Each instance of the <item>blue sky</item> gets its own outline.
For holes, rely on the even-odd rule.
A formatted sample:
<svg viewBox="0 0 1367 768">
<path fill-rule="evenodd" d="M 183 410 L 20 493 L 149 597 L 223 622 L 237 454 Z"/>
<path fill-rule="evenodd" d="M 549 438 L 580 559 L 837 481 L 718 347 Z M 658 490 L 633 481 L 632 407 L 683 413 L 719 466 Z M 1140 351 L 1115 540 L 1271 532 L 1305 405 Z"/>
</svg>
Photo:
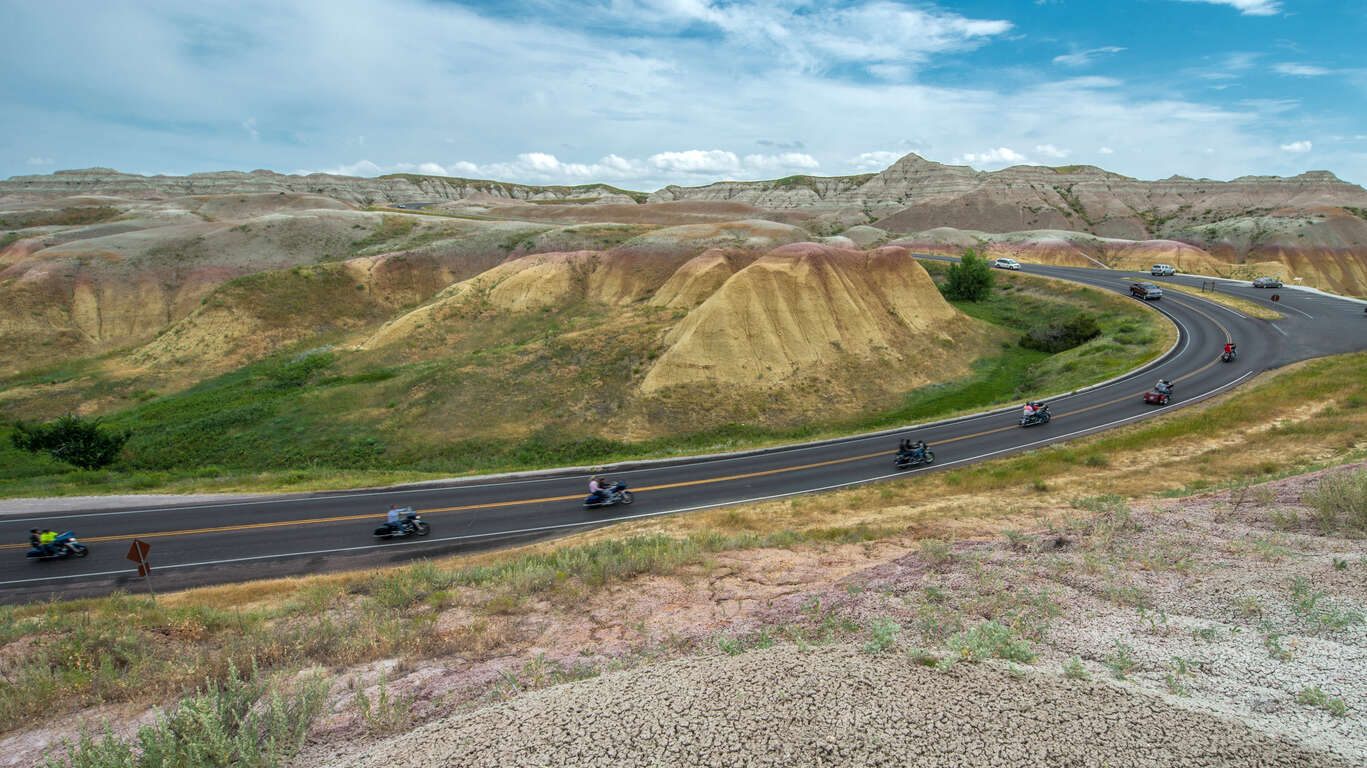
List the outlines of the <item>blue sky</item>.
<svg viewBox="0 0 1367 768">
<path fill-rule="evenodd" d="M 557 184 L 605 182 L 633 189 L 794 174 L 836 175 L 880 170 L 907 152 L 989 171 L 1021 163 L 1096 165 L 1145 180 L 1180 175 L 1217 178 L 1323 169 L 1367 185 L 1367 3 L 1357 0 L 1063 0 L 904 2 L 653 0 L 531 0 L 519 4 L 449 0 L 196 0 L 55 2 L 0 0 L 0 27 L 10 31 L 0 51 L 0 177 L 98 165 L 143 174 L 265 168 L 287 173 L 321 171 L 367 175 L 402 171 Z"/>
</svg>

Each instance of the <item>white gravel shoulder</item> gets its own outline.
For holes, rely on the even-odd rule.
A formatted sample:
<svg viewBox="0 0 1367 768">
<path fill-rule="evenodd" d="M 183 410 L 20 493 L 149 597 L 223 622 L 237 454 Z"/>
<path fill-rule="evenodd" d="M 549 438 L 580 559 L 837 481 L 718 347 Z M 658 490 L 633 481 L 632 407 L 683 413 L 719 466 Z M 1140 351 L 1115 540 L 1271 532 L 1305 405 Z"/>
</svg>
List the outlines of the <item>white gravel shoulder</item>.
<svg viewBox="0 0 1367 768">
<path fill-rule="evenodd" d="M 280 494 L 128 494 L 122 495 L 17 498 L 0 500 L 0 516 L 33 515 L 68 512 L 78 510 L 117 510 L 177 504 L 194 504 L 245 501 L 275 497 Z"/>
</svg>

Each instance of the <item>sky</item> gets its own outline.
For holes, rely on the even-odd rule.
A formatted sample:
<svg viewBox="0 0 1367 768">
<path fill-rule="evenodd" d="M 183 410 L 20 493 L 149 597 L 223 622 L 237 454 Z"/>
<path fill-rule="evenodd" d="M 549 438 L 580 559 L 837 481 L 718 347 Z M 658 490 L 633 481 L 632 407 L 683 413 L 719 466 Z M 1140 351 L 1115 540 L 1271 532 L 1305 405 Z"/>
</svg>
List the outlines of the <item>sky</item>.
<svg viewBox="0 0 1367 768">
<path fill-rule="evenodd" d="M 1141 179 L 1283 175 L 1321 169 L 1367 186 L 1367 2 L 1360 0 L 970 0 L 931 2 L 796 0 L 528 0 L 516 4 L 473 0 L 0 0 L 0 73 L 0 178 L 98 166 L 147 175 L 264 168 L 284 173 L 424 173 L 537 184 L 605 183 L 634 190 L 803 174 L 834 176 L 882 170 L 906 153 L 989 171 L 1020 164 L 1091 164 Z"/>
</svg>

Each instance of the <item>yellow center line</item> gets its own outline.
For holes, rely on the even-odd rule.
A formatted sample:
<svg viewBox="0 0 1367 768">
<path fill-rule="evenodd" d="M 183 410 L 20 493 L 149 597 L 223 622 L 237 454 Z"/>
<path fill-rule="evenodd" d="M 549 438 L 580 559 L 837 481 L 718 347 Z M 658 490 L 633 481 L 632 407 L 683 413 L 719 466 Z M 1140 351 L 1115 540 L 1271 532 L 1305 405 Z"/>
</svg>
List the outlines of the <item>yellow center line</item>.
<svg viewBox="0 0 1367 768">
<path fill-rule="evenodd" d="M 243 524 L 138 534 L 125 534 L 79 539 L 86 542 L 99 542 L 205 534 L 269 528 L 378 519 L 378 513 Z M 760 471 L 710 478 L 640 487 L 636 491 L 651 491 L 725 482 L 799 471 L 895 454 L 896 451 L 887 450 L 843 458 Z M 581 498 L 580 494 L 494 502 L 417 510 L 420 514 L 428 514 L 485 509 L 565 501 Z M 1016 429 L 1017 425 L 1010 425 L 934 442 L 926 444 L 934 447 Z M 1060 414 L 1057 418 L 1072 416 L 1132 399 L 1133 395 L 1127 395 L 1094 405 Z M 1227 340 L 1231 338 L 1227 329 L 1211 316 L 1184 302 L 1173 301 L 1207 318 L 1224 332 Z M 1202 373 L 1217 363 L 1219 357 L 1204 366 L 1178 379 L 1180 381 Z M 0 549 L 26 548 L 28 544 L 0 544 Z"/>
</svg>

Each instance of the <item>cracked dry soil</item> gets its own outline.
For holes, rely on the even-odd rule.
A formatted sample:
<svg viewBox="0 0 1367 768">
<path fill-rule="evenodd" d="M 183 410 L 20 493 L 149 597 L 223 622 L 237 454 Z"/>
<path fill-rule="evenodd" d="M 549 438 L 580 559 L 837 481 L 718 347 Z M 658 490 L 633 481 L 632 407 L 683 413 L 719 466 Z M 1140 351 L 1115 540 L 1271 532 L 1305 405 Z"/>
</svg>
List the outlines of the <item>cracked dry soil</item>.
<svg viewBox="0 0 1367 768">
<path fill-rule="evenodd" d="M 506 701 L 445 709 L 444 718 L 380 742 L 316 743 L 295 764 L 331 768 L 402 768 L 406 766 L 896 765 L 927 766 L 1342 766 L 1367 764 L 1367 622 L 1367 548 L 1362 540 L 1326 534 L 1309 523 L 1302 497 L 1323 472 L 1246 489 L 1116 508 L 1082 523 L 1063 510 L 1048 532 L 959 544 L 942 560 L 903 540 L 803 550 L 754 550 L 724 554 L 710 570 L 619 585 L 593 604 L 595 623 L 634 620 L 635 630 L 612 636 L 619 654 L 632 637 L 680 630 L 691 622 L 702 638 L 734 640 L 725 656 L 718 641 L 693 646 L 711 650 L 513 696 Z M 931 669 L 926 656 L 952 656 L 953 636 L 987 618 L 1028 636 L 1035 659 L 1024 667 L 997 661 Z M 897 641 L 877 655 L 855 641 L 878 620 L 897 624 Z M 1298 699 L 1310 685 L 1348 704 L 1339 716 Z M 538 648 L 551 649 L 558 631 L 551 621 Z M 1122 648 L 1128 665 L 1116 673 Z M 845 629 L 821 635 L 836 622 Z"/>
<path fill-rule="evenodd" d="M 507 703 L 435 723 L 378 744 L 358 756 L 327 764 L 336 768 L 388 768 L 546 766 L 1121 766 L 1349 766 L 1347 761 L 1256 732 L 1235 721 L 1182 710 L 1158 700 L 1100 682 L 1068 680 L 1037 672 L 1016 672 L 993 666 L 958 666 L 946 672 L 915 665 L 904 654 L 871 655 L 844 644 L 797 653 L 780 646 L 739 656 L 698 657 L 539 691 Z"/>
</svg>

